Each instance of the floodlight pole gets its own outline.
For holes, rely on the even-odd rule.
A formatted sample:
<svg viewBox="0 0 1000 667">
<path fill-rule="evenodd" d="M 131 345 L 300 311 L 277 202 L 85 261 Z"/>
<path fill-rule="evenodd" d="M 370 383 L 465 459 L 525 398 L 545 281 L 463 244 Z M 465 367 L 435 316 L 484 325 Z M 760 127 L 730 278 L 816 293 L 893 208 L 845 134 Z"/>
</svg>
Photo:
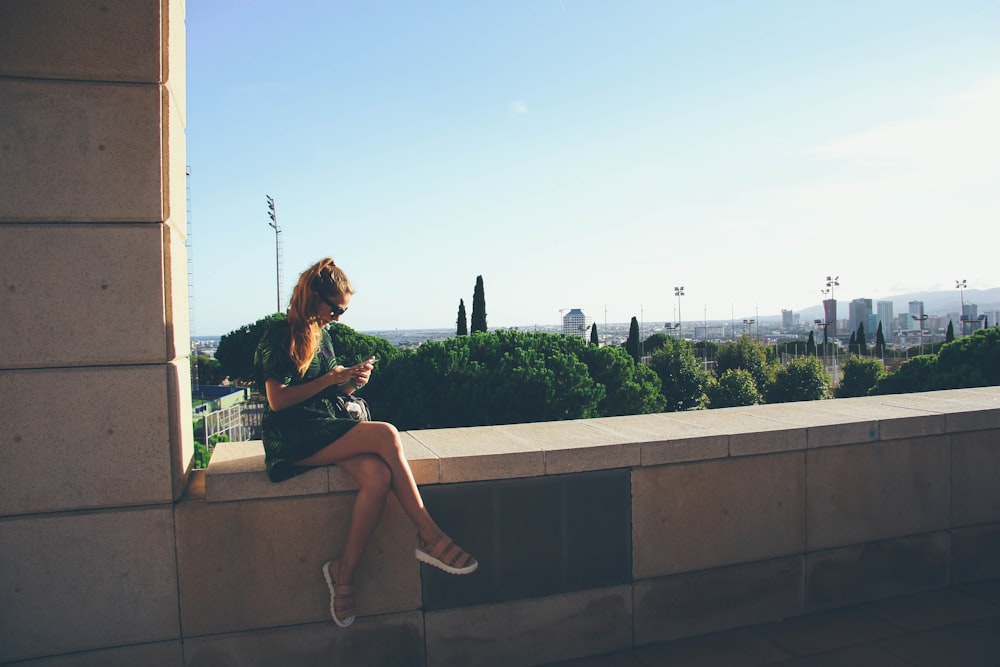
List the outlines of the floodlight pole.
<svg viewBox="0 0 1000 667">
<path fill-rule="evenodd" d="M 276 312 L 281 313 L 280 299 L 281 291 L 280 251 L 279 236 L 281 230 L 277 221 L 275 202 L 271 196 L 265 194 L 267 202 L 268 214 L 271 221 L 267 224 L 274 229 L 275 235 L 276 271 Z"/>
</svg>

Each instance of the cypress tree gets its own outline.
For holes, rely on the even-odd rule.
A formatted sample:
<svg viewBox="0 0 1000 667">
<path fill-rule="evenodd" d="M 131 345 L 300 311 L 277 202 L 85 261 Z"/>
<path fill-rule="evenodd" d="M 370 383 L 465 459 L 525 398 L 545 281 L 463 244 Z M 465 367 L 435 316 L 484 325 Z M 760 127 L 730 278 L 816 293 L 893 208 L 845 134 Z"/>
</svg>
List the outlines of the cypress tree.
<svg viewBox="0 0 1000 667">
<path fill-rule="evenodd" d="M 950 342 L 954 340 L 954 332 L 953 321 L 949 320 L 949 323 L 946 332 L 945 342 Z"/>
<path fill-rule="evenodd" d="M 817 352 L 817 348 L 815 340 L 814 332 L 810 330 L 808 339 L 806 345 L 806 354 L 810 356 L 815 356 Z"/>
<path fill-rule="evenodd" d="M 460 299 L 460 303 L 458 311 L 457 322 L 457 329 L 456 336 L 464 336 L 468 335 L 468 331 L 466 310 L 464 304 L 464 300 Z"/>
<path fill-rule="evenodd" d="M 474 290 L 471 320 L 471 333 L 487 332 L 487 319 L 484 289 L 482 275 L 477 276 Z"/>
<path fill-rule="evenodd" d="M 596 323 L 592 323 L 590 335 L 590 344 L 597 346 L 599 345 L 599 341 L 597 332 Z"/>
<path fill-rule="evenodd" d="M 880 357 L 884 356 L 885 346 L 885 341 L 881 320 L 879 322 L 876 333 L 876 337 L 874 355 Z"/>
<path fill-rule="evenodd" d="M 639 351 L 639 326 L 637 318 L 633 316 L 631 320 L 629 334 L 626 343 L 626 352 L 634 359 L 637 364 L 640 360 Z"/>
<path fill-rule="evenodd" d="M 865 329 L 863 323 L 859 323 L 857 334 L 857 341 L 859 350 L 859 354 L 863 356 L 868 354 L 868 350 L 867 345 Z"/>
</svg>

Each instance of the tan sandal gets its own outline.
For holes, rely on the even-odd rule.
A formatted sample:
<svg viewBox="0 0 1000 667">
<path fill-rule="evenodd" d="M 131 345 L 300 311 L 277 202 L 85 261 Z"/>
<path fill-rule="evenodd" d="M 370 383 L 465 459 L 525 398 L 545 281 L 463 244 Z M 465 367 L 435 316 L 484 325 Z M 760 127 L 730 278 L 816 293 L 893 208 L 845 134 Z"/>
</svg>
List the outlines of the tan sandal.
<svg viewBox="0 0 1000 667">
<path fill-rule="evenodd" d="M 322 572 L 330 593 L 330 611 L 332 619 L 339 627 L 346 628 L 354 622 L 356 613 L 353 586 L 348 584 L 337 584 L 334 579 L 333 574 L 334 567 L 339 575 L 339 561 L 328 561 L 322 565 Z"/>
<path fill-rule="evenodd" d="M 451 574 L 466 574 L 474 572 L 478 567 L 478 561 L 465 551 L 456 545 L 450 537 L 444 535 L 436 544 L 431 545 L 418 536 L 418 545 L 415 551 L 415 555 L 417 559 Z"/>
</svg>

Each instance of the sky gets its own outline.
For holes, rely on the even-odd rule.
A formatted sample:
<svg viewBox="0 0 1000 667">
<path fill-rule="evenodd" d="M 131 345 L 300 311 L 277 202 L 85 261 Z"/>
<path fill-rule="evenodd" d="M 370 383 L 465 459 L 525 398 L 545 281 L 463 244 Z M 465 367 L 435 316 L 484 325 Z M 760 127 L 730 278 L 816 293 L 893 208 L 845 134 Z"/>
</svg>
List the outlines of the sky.
<svg viewBox="0 0 1000 667">
<path fill-rule="evenodd" d="M 275 232 L 269 225 L 266 195 L 274 198 L 281 236 L 282 310 L 301 271 L 327 255 L 346 271 L 356 290 L 344 323 L 359 331 L 454 328 L 461 299 L 470 315 L 476 276 L 483 276 L 489 328 L 557 325 L 565 309 L 580 308 L 597 322 L 664 321 L 689 320 L 760 317 L 819 305 L 827 276 L 838 276 L 837 301 L 953 288 L 961 279 L 973 290 L 1000 287 L 997 222 L 1000 210 L 1000 3 L 995 0 L 778 0 L 685 2 L 621 0 L 201 0 L 187 3 L 187 151 L 194 335 L 223 335 L 277 310 Z"/>
</svg>

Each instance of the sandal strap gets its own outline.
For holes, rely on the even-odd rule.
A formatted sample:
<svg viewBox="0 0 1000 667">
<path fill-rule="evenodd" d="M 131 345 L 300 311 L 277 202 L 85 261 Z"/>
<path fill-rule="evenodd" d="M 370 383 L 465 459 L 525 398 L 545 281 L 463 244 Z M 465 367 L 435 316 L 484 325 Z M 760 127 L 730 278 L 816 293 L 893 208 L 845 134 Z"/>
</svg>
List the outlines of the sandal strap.
<svg viewBox="0 0 1000 667">
<path fill-rule="evenodd" d="M 452 539 L 446 536 L 444 537 L 435 544 L 430 554 L 433 557 L 453 567 L 461 568 L 465 566 L 473 560 L 472 556 L 454 543 Z"/>
</svg>

